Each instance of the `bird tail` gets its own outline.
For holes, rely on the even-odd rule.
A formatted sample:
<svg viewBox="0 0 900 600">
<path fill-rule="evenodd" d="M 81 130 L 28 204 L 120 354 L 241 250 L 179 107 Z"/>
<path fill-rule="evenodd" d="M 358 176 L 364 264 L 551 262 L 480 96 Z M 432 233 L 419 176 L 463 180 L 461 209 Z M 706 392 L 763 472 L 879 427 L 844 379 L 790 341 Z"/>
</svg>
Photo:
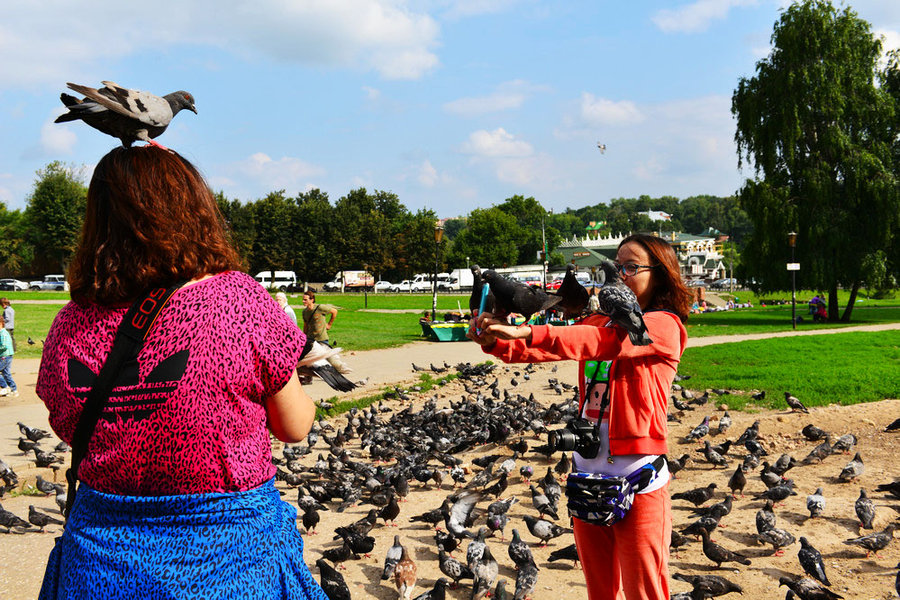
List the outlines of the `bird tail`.
<svg viewBox="0 0 900 600">
<path fill-rule="evenodd" d="M 644 346 L 652 344 L 653 342 L 648 333 L 645 326 L 642 326 L 641 331 L 628 331 L 629 338 L 633 346 Z"/>
<path fill-rule="evenodd" d="M 298 367 L 298 371 L 304 374 L 317 376 L 327 383 L 333 389 L 343 392 L 348 392 L 355 389 L 356 385 L 341 374 L 331 365 L 323 360 L 323 364 L 317 364 L 306 366 Z"/>
</svg>

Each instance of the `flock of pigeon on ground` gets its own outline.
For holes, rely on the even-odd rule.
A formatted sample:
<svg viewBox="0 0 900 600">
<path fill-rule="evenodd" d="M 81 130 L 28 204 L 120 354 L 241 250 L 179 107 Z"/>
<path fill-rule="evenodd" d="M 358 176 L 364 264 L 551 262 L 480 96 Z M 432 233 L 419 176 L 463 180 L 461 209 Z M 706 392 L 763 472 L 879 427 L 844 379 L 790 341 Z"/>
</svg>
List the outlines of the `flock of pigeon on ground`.
<svg viewBox="0 0 900 600">
<path fill-rule="evenodd" d="M 456 371 L 460 398 L 424 398 L 414 390 L 393 390 L 398 402 L 387 401 L 328 420 L 319 420 L 303 445 L 284 445 L 274 459 L 280 489 L 299 506 L 299 517 L 305 530 L 307 559 L 315 563 L 323 587 L 331 600 L 351 598 L 351 592 L 341 573 L 347 563 L 374 553 L 385 558 L 380 585 L 395 587 L 400 598 L 438 599 L 448 597 L 534 598 L 541 570 L 560 560 L 578 562 L 560 482 L 572 468 L 568 455 L 554 456 L 543 440 L 547 430 L 563 425 L 577 410 L 576 388 L 557 379 L 556 367 L 528 365 L 501 367 L 485 363 L 426 368 L 440 374 Z M 759 420 L 736 437 L 729 437 L 730 415 L 721 411 L 712 430 L 708 414 L 697 426 L 681 425 L 717 403 L 710 398 L 725 390 L 692 393 L 679 383 L 672 387 L 671 447 L 692 447 L 669 465 L 675 476 L 685 467 L 709 475 L 709 485 L 672 494 L 674 523 L 671 545 L 674 563 L 685 545 L 699 543 L 709 563 L 692 570 L 670 567 L 672 578 L 690 585 L 691 591 L 673 594 L 676 599 L 711 598 L 743 590 L 734 580 L 704 571 L 750 564 L 752 557 L 782 552 L 800 542 L 796 562 L 785 558 L 778 584 L 788 587 L 788 597 L 807 599 L 842 598 L 830 588 L 826 563 L 807 537 L 825 513 L 831 485 L 854 485 L 865 469 L 855 435 L 832 436 L 810 424 L 801 429 L 810 447 L 805 455 L 775 455 Z M 854 508 L 861 535 L 844 542 L 859 549 L 859 558 L 884 549 L 892 542 L 895 523 L 874 532 L 875 504 L 863 488 Z M 745 494 L 753 495 L 738 510 L 757 510 L 755 536 L 759 545 L 752 552 L 714 538 Z M 780 523 L 774 510 L 798 494 L 790 477 L 792 469 L 815 469 L 822 473 L 823 485 L 805 499 L 809 517 L 802 522 L 788 513 Z M 377 547 L 373 529 L 397 525 L 405 498 L 422 490 L 447 492 L 431 510 L 401 518 L 402 526 L 390 547 Z M 61 443 L 50 453 L 41 447 L 50 434 L 19 423 L 20 451 L 31 454 L 40 469 L 59 469 L 67 447 Z M 27 519 L 0 508 L 0 523 L 6 532 L 28 532 L 63 523 L 61 519 L 31 507 Z M 59 509 L 65 504 L 65 485 L 39 475 L 32 491 L 54 496 Z M 543 398 L 517 393 L 516 388 L 535 377 L 548 377 Z M 340 523 L 327 535 L 334 540 L 312 543 L 324 511 L 330 523 Z M 9 465 L 0 462 L 3 490 L 23 487 Z M 878 485 L 875 490 L 889 500 L 900 499 L 900 481 Z M 800 424 L 805 407 L 788 393 L 787 402 Z M 834 455 L 856 452 L 845 465 Z M 694 514 L 688 521 L 680 517 L 689 506 Z M 887 429 L 900 429 L 900 418 Z M 557 547 L 547 555 L 547 543 Z"/>
</svg>

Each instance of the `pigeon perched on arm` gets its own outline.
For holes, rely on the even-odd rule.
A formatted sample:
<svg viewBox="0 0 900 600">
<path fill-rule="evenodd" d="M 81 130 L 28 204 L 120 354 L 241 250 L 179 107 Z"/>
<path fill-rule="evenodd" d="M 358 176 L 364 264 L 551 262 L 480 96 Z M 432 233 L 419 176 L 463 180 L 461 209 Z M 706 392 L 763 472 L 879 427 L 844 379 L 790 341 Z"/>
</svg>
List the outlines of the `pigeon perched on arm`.
<svg viewBox="0 0 900 600">
<path fill-rule="evenodd" d="M 127 89 L 109 81 L 102 81 L 105 87 L 97 89 L 72 83 L 67 84 L 73 91 L 83 94 L 86 98 L 80 99 L 65 93 L 59 97 L 69 110 L 54 121 L 58 123 L 76 120 L 81 120 L 98 130 L 120 140 L 123 146 L 127 148 L 139 140 L 158 145 L 152 140 L 164 132 L 176 114 L 184 109 L 197 113 L 193 96 L 182 90 L 160 97 L 145 91 Z"/>
<path fill-rule="evenodd" d="M 501 318 L 513 313 L 524 315 L 526 321 L 534 314 L 553 307 L 562 299 L 557 296 L 552 296 L 539 288 L 530 286 L 524 283 L 504 277 L 492 270 L 487 270 L 482 274 L 484 281 L 490 285 L 491 292 L 494 296 L 494 315 Z"/>
<path fill-rule="evenodd" d="M 588 305 L 590 296 L 585 287 L 579 282 L 575 276 L 575 265 L 567 265 L 566 273 L 555 295 L 561 297 L 556 309 L 562 309 L 564 319 L 568 319 L 580 316 Z"/>
<path fill-rule="evenodd" d="M 598 273 L 602 286 L 598 290 L 597 294 L 601 312 L 626 331 L 632 344 L 636 346 L 650 345 L 653 341 L 648 334 L 641 308 L 633 291 L 623 282 L 613 261 L 605 260 L 601 264 Z"/>
</svg>

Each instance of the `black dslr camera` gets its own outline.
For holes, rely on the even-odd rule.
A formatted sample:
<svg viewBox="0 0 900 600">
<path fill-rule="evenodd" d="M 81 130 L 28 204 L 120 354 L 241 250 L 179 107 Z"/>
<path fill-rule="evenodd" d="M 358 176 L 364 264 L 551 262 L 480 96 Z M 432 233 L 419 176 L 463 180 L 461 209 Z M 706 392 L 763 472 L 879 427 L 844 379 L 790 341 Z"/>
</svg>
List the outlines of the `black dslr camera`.
<svg viewBox="0 0 900 600">
<path fill-rule="evenodd" d="M 599 428 L 597 424 L 586 419 L 580 418 L 569 421 L 564 429 L 548 432 L 548 446 L 552 452 L 561 451 L 576 451 L 583 457 L 589 459 L 596 458 L 601 446 L 599 435 Z"/>
</svg>

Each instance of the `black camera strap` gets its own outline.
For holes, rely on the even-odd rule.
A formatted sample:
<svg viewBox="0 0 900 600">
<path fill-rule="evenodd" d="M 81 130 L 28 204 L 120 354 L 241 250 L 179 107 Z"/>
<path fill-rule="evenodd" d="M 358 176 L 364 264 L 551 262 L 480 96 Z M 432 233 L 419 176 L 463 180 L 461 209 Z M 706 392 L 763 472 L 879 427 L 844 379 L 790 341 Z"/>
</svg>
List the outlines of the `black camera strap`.
<svg viewBox="0 0 900 600">
<path fill-rule="evenodd" d="M 180 282 L 168 288 L 161 287 L 152 289 L 145 295 L 140 297 L 132 304 L 118 328 L 110 351 L 88 394 L 76 427 L 72 443 L 72 463 L 66 474 L 68 486 L 64 515 L 68 517 L 74 502 L 77 490 L 78 470 L 81 461 L 86 457 L 89 444 L 104 407 L 114 386 L 115 379 L 125 361 L 131 358 L 136 357 L 161 310 L 172 296 L 186 282 Z"/>
</svg>

